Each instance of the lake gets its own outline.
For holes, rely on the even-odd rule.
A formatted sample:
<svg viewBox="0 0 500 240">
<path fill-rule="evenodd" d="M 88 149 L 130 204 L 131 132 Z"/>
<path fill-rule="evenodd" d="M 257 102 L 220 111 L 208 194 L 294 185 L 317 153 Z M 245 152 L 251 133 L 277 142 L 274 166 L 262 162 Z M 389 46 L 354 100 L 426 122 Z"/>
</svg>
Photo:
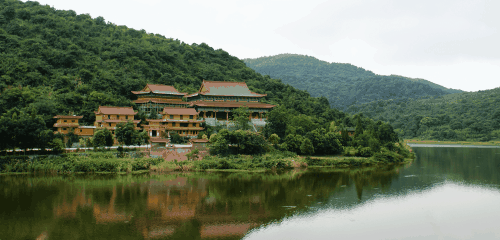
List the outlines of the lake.
<svg viewBox="0 0 500 240">
<path fill-rule="evenodd" d="M 162 174 L 99 175 L 95 174 L 53 175 L 0 175 L 0 239 L 225 239 L 459 239 L 500 239 L 500 148 L 437 148 L 419 147 L 414 149 L 417 159 L 410 164 L 380 168 L 295 170 L 278 173 L 210 173 L 197 172 Z"/>
</svg>

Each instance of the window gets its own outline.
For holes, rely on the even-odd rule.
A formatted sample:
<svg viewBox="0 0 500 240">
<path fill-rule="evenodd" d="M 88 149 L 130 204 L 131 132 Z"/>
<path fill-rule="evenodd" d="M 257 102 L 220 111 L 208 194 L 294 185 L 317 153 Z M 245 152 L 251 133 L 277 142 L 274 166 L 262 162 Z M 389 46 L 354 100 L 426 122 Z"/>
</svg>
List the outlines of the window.
<svg viewBox="0 0 500 240">
<path fill-rule="evenodd" d="M 126 117 L 124 118 L 128 120 L 128 116 L 124 116 Z"/>
<path fill-rule="evenodd" d="M 107 123 L 109 124 L 109 127 L 111 127 L 111 123 Z"/>
<path fill-rule="evenodd" d="M 180 115 L 180 120 L 183 120 L 183 115 Z"/>
<path fill-rule="evenodd" d="M 64 130 L 66 130 L 66 128 L 61 129 Z"/>
<path fill-rule="evenodd" d="M 176 125 L 175 121 L 173 124 L 172 122 L 172 127 L 175 127 Z"/>
<path fill-rule="evenodd" d="M 193 123 L 192 126 L 195 127 L 196 127 L 196 123 Z"/>
<path fill-rule="evenodd" d="M 82 129 L 80 129 L 80 132 L 82 132 Z"/>
<path fill-rule="evenodd" d="M 192 119 L 193 119 L 193 115 L 190 115 L 189 118 Z"/>
<path fill-rule="evenodd" d="M 172 115 L 170 115 L 170 119 L 173 119 L 175 117 Z"/>
<path fill-rule="evenodd" d="M 110 119 L 110 115 L 108 115 L 108 119 Z"/>
<path fill-rule="evenodd" d="M 64 122 L 67 122 L 67 120 L 64 120 Z"/>
</svg>

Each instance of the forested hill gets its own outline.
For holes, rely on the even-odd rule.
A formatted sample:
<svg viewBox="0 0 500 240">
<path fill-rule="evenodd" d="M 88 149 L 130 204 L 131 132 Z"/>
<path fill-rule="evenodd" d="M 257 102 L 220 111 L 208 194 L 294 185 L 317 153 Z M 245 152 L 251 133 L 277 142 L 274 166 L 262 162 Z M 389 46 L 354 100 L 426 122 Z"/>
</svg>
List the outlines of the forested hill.
<svg viewBox="0 0 500 240">
<path fill-rule="evenodd" d="M 281 54 L 275 56 L 252 59 L 244 59 L 246 65 L 260 73 L 275 78 L 282 79 L 282 81 L 302 90 L 307 90 L 311 95 L 316 97 L 323 96 L 327 98 L 333 107 L 344 109 L 352 105 L 361 104 L 377 100 L 420 98 L 424 98 L 434 96 L 441 96 L 452 93 L 463 92 L 459 90 L 449 89 L 423 79 L 414 79 L 395 75 L 387 76 L 382 76 L 350 64 L 336 63 L 330 63 L 308 56 L 293 54 Z"/>
<path fill-rule="evenodd" d="M 245 81 L 252 91 L 267 94 L 267 102 L 280 103 L 285 93 L 287 97 L 293 97 L 304 100 L 296 104 L 297 109 L 303 109 L 303 113 L 309 113 L 320 110 L 308 106 L 309 101 L 321 103 L 319 99 L 309 98 L 309 94 L 257 73 L 246 66 L 244 62 L 220 49 L 215 50 L 206 44 L 187 44 L 179 40 L 166 38 L 160 35 L 113 24 L 105 21 L 103 17 L 92 18 L 87 14 L 78 14 L 74 11 L 57 10 L 51 7 L 30 1 L 24 3 L 17 0 L 0 0 L 0 96 L 0 114 L 5 114 L 9 111 L 36 112 L 50 126 L 52 117 L 57 114 L 69 114 L 84 115 L 83 122 L 91 125 L 94 120 L 94 112 L 99 105 L 131 106 L 132 95 L 130 91 L 142 89 L 146 83 L 173 85 L 181 92 L 193 92 L 197 91 L 203 79 L 213 81 Z M 325 105 L 325 100 L 320 104 Z"/>
<path fill-rule="evenodd" d="M 396 130 L 402 136 L 406 138 L 416 138 L 442 140 L 473 140 L 488 141 L 494 139 L 500 139 L 500 88 L 490 90 L 473 92 L 451 94 L 436 98 L 416 100 L 381 100 L 350 107 L 349 111 L 355 113 L 362 112 L 366 116 L 376 120 L 388 121 Z"/>
</svg>

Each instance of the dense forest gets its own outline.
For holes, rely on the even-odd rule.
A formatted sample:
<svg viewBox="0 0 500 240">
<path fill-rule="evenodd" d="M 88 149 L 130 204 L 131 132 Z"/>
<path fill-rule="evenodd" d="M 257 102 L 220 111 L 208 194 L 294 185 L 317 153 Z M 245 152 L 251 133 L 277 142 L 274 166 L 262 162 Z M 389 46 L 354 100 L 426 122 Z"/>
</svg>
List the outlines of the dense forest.
<svg viewBox="0 0 500 240">
<path fill-rule="evenodd" d="M 436 139 L 434 140 L 466 140 L 487 141 L 495 139 L 500 139 L 500 88 L 476 92 L 451 94 L 440 97 L 434 98 L 415 100 L 381 100 L 350 107 L 348 112 L 359 113 L 363 112 L 366 116 L 376 120 L 388 121 L 402 137 L 407 138 Z"/>
<path fill-rule="evenodd" d="M 299 89 L 306 90 L 313 96 L 318 97 L 323 96 L 327 98 L 333 107 L 345 110 L 352 105 L 367 103 L 377 100 L 402 99 L 414 99 L 441 96 L 452 93 L 463 92 L 459 90 L 448 89 L 423 79 L 414 79 L 395 75 L 387 76 L 377 75 L 370 71 L 349 64 L 337 63 L 330 63 L 308 56 L 293 54 L 281 54 L 275 56 L 256 58 L 258 59 L 244 59 L 246 65 L 260 73 L 271 77 L 280 79 L 285 83 L 289 84 Z"/>
<path fill-rule="evenodd" d="M 353 151 L 369 155 L 382 149 L 392 150 L 398 138 L 391 127 L 385 123 L 372 121 L 359 115 L 351 116 L 331 107 L 327 97 L 313 98 L 307 92 L 258 73 L 246 66 L 244 62 L 220 49 L 215 50 L 206 44 L 187 44 L 179 40 L 166 38 L 164 36 L 113 24 L 100 17 L 92 18 L 87 14 L 77 14 L 73 11 L 58 10 L 34 1 L 0 0 L 0 136 L 0 149 L 17 148 L 48 147 L 53 137 L 54 115 L 83 115 L 82 124 L 93 124 L 95 117 L 94 112 L 99 105 L 116 106 L 135 106 L 131 101 L 132 95 L 130 91 L 142 89 L 146 83 L 173 85 L 180 91 L 191 93 L 197 91 L 203 79 L 214 81 L 245 81 L 252 91 L 267 94 L 265 101 L 279 106 L 269 114 L 269 122 L 264 131 L 265 137 L 275 136 L 276 144 L 284 150 L 302 153 L 328 154 L 343 151 L 340 142 L 363 151 Z M 339 130 L 356 126 L 360 131 L 358 139 L 341 138 Z"/>
</svg>

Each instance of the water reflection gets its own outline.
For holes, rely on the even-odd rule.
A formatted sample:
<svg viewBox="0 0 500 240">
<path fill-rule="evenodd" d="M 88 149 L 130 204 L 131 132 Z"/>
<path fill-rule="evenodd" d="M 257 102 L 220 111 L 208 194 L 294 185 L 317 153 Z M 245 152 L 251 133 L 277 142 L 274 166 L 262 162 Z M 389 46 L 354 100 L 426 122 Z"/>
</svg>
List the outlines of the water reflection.
<svg viewBox="0 0 500 240">
<path fill-rule="evenodd" d="M 495 189 L 482 188 L 452 183 L 447 183 L 422 192 L 415 192 L 402 196 L 380 197 L 351 208 L 331 208 L 319 211 L 313 214 L 303 215 L 295 215 L 278 223 L 252 230 L 244 239 L 500 239 L 500 230 L 498 224 L 500 192 Z"/>
<path fill-rule="evenodd" d="M 370 239 L 403 238 L 409 236 L 428 239 L 454 237 L 447 229 L 458 226 L 462 228 L 461 234 L 468 236 L 474 231 L 497 237 L 498 232 L 489 231 L 491 217 L 498 214 L 498 195 L 500 183 L 500 149 L 435 149 L 417 148 L 416 152 L 418 159 L 411 164 L 381 168 L 373 168 L 334 170 L 298 170 L 280 173 L 251 174 L 245 173 L 183 173 L 160 175 L 82 175 L 36 176 L 0 176 L 0 239 L 32 239 L 47 237 L 51 239 L 192 239 L 289 238 L 294 239 L 356 236 Z"/>
</svg>

